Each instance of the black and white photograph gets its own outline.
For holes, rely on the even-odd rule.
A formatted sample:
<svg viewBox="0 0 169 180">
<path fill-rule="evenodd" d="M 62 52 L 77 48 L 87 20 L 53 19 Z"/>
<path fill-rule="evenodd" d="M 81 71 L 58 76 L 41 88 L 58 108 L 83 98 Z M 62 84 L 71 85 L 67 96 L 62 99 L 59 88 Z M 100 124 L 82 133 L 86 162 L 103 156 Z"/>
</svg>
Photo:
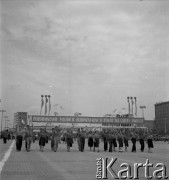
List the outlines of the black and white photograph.
<svg viewBox="0 0 169 180">
<path fill-rule="evenodd" d="M 0 180 L 62 180 L 135 179 L 144 180 L 169 179 L 169 0 L 0 0 Z"/>
</svg>

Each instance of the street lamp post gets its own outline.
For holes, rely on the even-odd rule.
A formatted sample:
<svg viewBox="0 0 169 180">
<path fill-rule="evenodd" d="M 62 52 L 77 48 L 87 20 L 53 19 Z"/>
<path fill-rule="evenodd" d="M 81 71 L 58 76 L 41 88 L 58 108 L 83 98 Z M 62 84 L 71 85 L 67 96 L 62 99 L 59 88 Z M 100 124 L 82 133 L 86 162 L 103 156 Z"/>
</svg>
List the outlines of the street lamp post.
<svg viewBox="0 0 169 180">
<path fill-rule="evenodd" d="M 144 108 L 145 110 L 146 106 L 140 106 L 140 109 L 142 109 L 142 113 L 143 119 L 145 119 L 144 116 Z"/>
<path fill-rule="evenodd" d="M 1 125 L 1 133 L 2 131 L 3 119 L 3 113 L 6 112 L 6 111 L 2 109 L 1 111 L 0 109 L 0 112 L 2 112 Z"/>
<path fill-rule="evenodd" d="M 6 127 L 6 123 L 8 116 L 4 116 L 5 120 L 5 129 Z"/>
</svg>

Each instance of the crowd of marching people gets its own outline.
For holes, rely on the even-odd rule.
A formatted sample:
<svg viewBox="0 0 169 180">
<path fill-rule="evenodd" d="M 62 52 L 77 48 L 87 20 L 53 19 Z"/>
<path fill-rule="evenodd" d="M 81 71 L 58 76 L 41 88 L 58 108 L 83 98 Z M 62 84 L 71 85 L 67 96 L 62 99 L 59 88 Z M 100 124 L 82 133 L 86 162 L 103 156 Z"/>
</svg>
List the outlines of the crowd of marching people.
<svg viewBox="0 0 169 180">
<path fill-rule="evenodd" d="M 147 141 L 148 151 L 150 153 L 152 153 L 152 148 L 154 147 L 153 142 L 153 137 L 151 133 L 147 133 L 144 129 L 104 129 L 101 131 L 96 130 L 92 131 L 85 131 L 85 129 L 80 129 L 80 128 L 75 131 L 72 128 L 62 129 L 58 126 L 54 128 L 52 128 L 52 132 L 51 133 L 47 132 L 45 127 L 40 129 L 40 131 L 37 137 L 35 134 L 32 129 L 28 124 L 27 127 L 25 131 L 23 132 L 18 126 L 17 130 L 15 140 L 16 138 L 16 149 L 17 151 L 21 151 L 23 141 L 25 141 L 25 148 L 27 152 L 29 152 L 31 148 L 31 143 L 38 139 L 39 143 L 39 149 L 43 152 L 46 144 L 47 144 L 50 138 L 51 142 L 51 150 L 55 152 L 58 150 L 59 143 L 61 143 L 61 141 L 66 144 L 67 151 L 69 152 L 75 141 L 77 141 L 79 151 L 83 152 L 85 147 L 85 143 L 86 141 L 90 151 L 95 151 L 99 152 L 100 150 L 100 144 L 101 140 L 103 143 L 103 147 L 104 151 L 112 152 L 116 151 L 123 152 L 123 151 L 128 152 L 129 142 L 130 140 L 132 143 L 132 148 L 131 152 L 136 152 L 136 142 L 139 141 L 140 145 L 140 152 L 144 152 L 145 148 L 145 144 Z M 6 143 L 7 131 L 5 131 L 3 135 L 4 143 Z"/>
</svg>

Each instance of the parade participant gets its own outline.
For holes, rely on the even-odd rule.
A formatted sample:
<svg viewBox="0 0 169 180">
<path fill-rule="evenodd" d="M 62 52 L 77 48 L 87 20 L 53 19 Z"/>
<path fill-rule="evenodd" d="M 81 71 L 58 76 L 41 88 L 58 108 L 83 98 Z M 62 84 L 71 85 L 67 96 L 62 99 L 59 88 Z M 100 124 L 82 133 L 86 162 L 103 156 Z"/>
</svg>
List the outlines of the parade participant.
<svg viewBox="0 0 169 180">
<path fill-rule="evenodd" d="M 79 128 L 77 131 L 76 137 L 77 139 L 78 149 L 80 152 L 80 145 L 81 147 L 80 142 L 80 137 L 81 133 Z"/>
<path fill-rule="evenodd" d="M 90 152 L 93 146 L 93 135 L 91 131 L 90 131 L 88 135 L 88 145 L 90 148 Z"/>
<path fill-rule="evenodd" d="M 53 139 L 54 128 L 52 128 L 51 143 L 51 150 L 54 150 L 54 137 Z"/>
<path fill-rule="evenodd" d="M 116 138 L 116 132 L 113 132 L 112 130 L 112 143 L 113 151 L 116 151 L 117 144 L 116 140 L 117 136 Z"/>
<path fill-rule="evenodd" d="M 64 144 L 65 141 L 65 137 L 63 131 L 60 137 L 61 141 L 63 141 Z"/>
<path fill-rule="evenodd" d="M 6 144 L 7 142 L 8 134 L 8 130 L 7 129 L 2 132 L 3 143 Z"/>
<path fill-rule="evenodd" d="M 99 148 L 99 144 L 100 142 L 99 137 L 100 139 L 99 132 L 97 131 L 95 131 L 93 137 L 94 146 L 93 151 L 95 152 L 96 147 L 98 152 L 100 151 Z"/>
<path fill-rule="evenodd" d="M 32 139 L 33 143 L 35 143 L 36 137 L 35 131 L 34 133 L 33 131 L 33 135 Z"/>
<path fill-rule="evenodd" d="M 54 143 L 54 147 L 53 148 L 55 153 L 57 151 L 58 147 L 59 140 L 60 138 L 60 130 L 58 126 L 55 126 L 54 132 L 53 132 L 52 136 Z"/>
<path fill-rule="evenodd" d="M 152 153 L 152 148 L 154 147 L 153 142 L 153 136 L 152 135 L 148 135 L 147 140 L 148 148 L 148 152 L 151 153 Z"/>
<path fill-rule="evenodd" d="M 144 136 L 142 132 L 140 132 L 139 139 L 139 143 L 140 141 L 141 149 L 140 147 L 141 152 L 144 152 L 145 143 L 144 142 Z"/>
<path fill-rule="evenodd" d="M 117 139 L 119 143 L 119 152 L 124 152 L 122 151 L 123 143 L 123 137 L 121 133 L 121 131 L 118 135 L 118 138 Z"/>
<path fill-rule="evenodd" d="M 18 127 L 17 126 L 16 139 L 15 137 L 16 141 L 16 149 L 17 151 L 21 151 L 23 138 L 23 134 L 20 128 Z"/>
<path fill-rule="evenodd" d="M 26 144 L 26 148 L 27 152 L 29 152 L 31 147 L 32 140 L 33 134 L 32 130 L 28 124 L 27 127 L 27 128 L 25 132 L 25 139 L 24 137 Z"/>
<path fill-rule="evenodd" d="M 127 149 L 129 145 L 128 142 L 129 137 L 128 139 L 128 134 L 126 133 L 125 132 L 124 139 L 125 150 L 127 153 Z"/>
<path fill-rule="evenodd" d="M 109 152 L 112 152 L 113 140 L 113 138 L 112 131 L 109 131 L 108 134 L 107 141 L 108 139 L 109 147 Z"/>
<path fill-rule="evenodd" d="M 49 135 L 45 127 L 44 131 L 46 138 L 46 143 L 48 143 L 49 139 Z"/>
<path fill-rule="evenodd" d="M 106 130 L 104 130 L 102 134 L 102 137 L 104 145 L 104 151 L 107 151 L 108 147 L 108 136 Z"/>
<path fill-rule="evenodd" d="M 25 146 L 26 151 L 27 149 L 27 142 L 24 134 Z"/>
<path fill-rule="evenodd" d="M 84 151 L 85 143 L 85 137 L 86 135 L 84 130 L 82 128 L 82 131 L 80 133 L 80 151 L 83 152 Z"/>
<path fill-rule="evenodd" d="M 134 133 L 131 134 L 132 138 L 131 136 L 132 148 L 132 152 L 136 152 L 136 134 Z"/>
<path fill-rule="evenodd" d="M 46 134 L 45 129 L 40 128 L 42 129 L 40 129 L 39 138 L 39 143 L 40 149 L 43 153 L 43 151 L 46 141 Z"/>
<path fill-rule="evenodd" d="M 70 152 L 70 147 L 72 147 L 73 141 L 73 134 L 71 130 L 69 129 L 67 129 L 67 131 L 64 136 L 66 141 L 67 147 L 67 151 Z"/>
</svg>

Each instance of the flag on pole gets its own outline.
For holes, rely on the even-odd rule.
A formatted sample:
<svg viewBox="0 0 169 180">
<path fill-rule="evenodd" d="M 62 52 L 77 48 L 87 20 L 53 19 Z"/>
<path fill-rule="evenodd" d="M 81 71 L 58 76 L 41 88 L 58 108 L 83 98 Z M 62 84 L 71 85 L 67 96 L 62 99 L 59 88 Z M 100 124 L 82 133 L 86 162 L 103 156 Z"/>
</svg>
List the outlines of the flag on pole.
<svg viewBox="0 0 169 180">
<path fill-rule="evenodd" d="M 46 94 L 45 99 L 45 116 L 47 113 L 47 107 L 48 99 Z"/>
<path fill-rule="evenodd" d="M 51 106 L 50 97 L 51 96 L 47 96 L 49 97 L 49 111 L 48 115 L 50 115 Z"/>
<path fill-rule="evenodd" d="M 40 114 L 41 116 L 43 105 L 44 107 L 44 102 L 43 95 L 41 95 L 42 99 L 41 100 L 41 107 Z"/>
<path fill-rule="evenodd" d="M 135 100 L 135 116 L 137 116 L 137 104 Z"/>
<path fill-rule="evenodd" d="M 43 107 L 44 103 L 44 99 L 42 97 L 41 104 L 41 109 Z"/>
</svg>

